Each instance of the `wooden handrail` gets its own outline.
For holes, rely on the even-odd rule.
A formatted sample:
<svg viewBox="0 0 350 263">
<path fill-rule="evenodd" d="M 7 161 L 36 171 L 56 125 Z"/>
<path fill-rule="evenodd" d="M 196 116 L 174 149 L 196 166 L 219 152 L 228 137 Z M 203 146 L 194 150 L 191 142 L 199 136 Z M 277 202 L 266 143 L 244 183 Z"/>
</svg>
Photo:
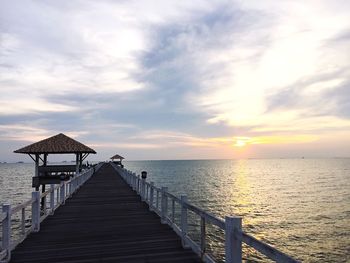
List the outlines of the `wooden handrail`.
<svg viewBox="0 0 350 263">
<path fill-rule="evenodd" d="M 0 223 L 3 227 L 3 231 L 2 232 L 4 241 L 4 235 L 6 235 L 6 240 L 10 240 L 8 246 L 3 249 L 0 253 L 0 261 L 5 260 L 6 263 L 10 257 L 11 251 L 27 237 L 31 232 L 40 230 L 40 223 L 51 214 L 46 213 L 46 207 L 44 206 L 45 209 L 43 214 L 41 215 L 40 211 L 40 207 L 39 203 L 41 198 L 44 198 L 46 205 L 46 199 L 49 194 L 56 192 L 58 196 L 50 195 L 50 198 L 56 198 L 56 204 L 52 201 L 53 206 L 50 209 L 52 213 L 61 205 L 59 198 L 59 193 L 63 184 L 64 194 L 64 200 L 68 199 L 72 193 L 71 190 L 74 192 L 91 177 L 94 171 L 98 171 L 102 165 L 100 162 L 94 169 L 92 168 L 81 173 L 72 178 L 71 179 L 53 187 L 41 194 L 37 192 L 32 192 L 32 198 L 12 208 L 6 212 L 0 212 Z M 21 224 L 21 234 L 17 240 L 11 241 L 11 233 L 11 224 L 6 220 L 11 220 L 11 215 L 20 211 L 22 211 Z M 32 205 L 32 226 L 29 230 L 25 230 L 25 208 L 30 205 Z M 9 209 L 10 206 L 3 205 L 3 209 Z M 69 186 L 69 191 L 65 191 L 66 187 Z M 4 227 L 4 221 L 6 226 Z"/>
<path fill-rule="evenodd" d="M 51 193 L 51 189 L 48 190 L 43 193 L 41 193 L 40 197 L 42 198 L 47 196 L 47 195 Z"/>
<path fill-rule="evenodd" d="M 15 207 L 11 209 L 11 213 L 13 214 L 22 210 L 22 208 L 24 208 L 32 204 L 33 200 L 31 199 L 23 203 L 18 205 Z"/>
<path fill-rule="evenodd" d="M 0 252 L 0 259 L 1 259 L 5 258 L 7 254 L 7 250 L 3 250 L 1 251 Z"/>
<path fill-rule="evenodd" d="M 1 212 L 0 216 L 0 220 L 1 224 L 3 220 L 4 221 L 7 217 L 7 213 L 3 212 Z"/>
<path fill-rule="evenodd" d="M 186 203 L 183 204 L 190 210 L 194 212 L 198 215 L 205 218 L 213 224 L 217 226 L 222 229 L 225 229 L 225 224 L 224 220 L 217 217 L 197 207 L 186 202 Z"/>
<path fill-rule="evenodd" d="M 265 255 L 269 258 L 277 262 L 294 263 L 299 261 L 296 261 L 296 260 L 280 251 L 273 247 L 257 239 L 250 235 L 243 232 L 241 234 L 242 241 L 248 245 L 254 248 L 261 253 Z"/>
<path fill-rule="evenodd" d="M 162 222 L 167 222 L 183 240 L 183 244 L 191 247 L 194 252 L 201 256 L 202 259 L 206 262 L 215 262 L 212 258 L 206 254 L 205 247 L 205 239 L 206 233 L 205 226 L 208 222 L 218 227 L 226 232 L 227 230 L 227 223 L 226 221 L 187 202 L 187 199 L 182 200 L 174 195 L 163 189 L 157 187 L 152 183 L 140 179 L 140 177 L 130 171 L 112 164 L 112 165 L 121 175 L 129 185 L 138 190 L 139 195 L 146 195 L 138 188 L 134 185 L 145 185 L 154 191 L 147 191 L 153 194 L 152 195 L 156 194 L 156 198 L 146 196 L 142 196 L 142 199 L 149 204 L 151 209 L 155 211 L 158 215 L 162 217 Z M 178 203 L 181 207 L 189 210 L 201 217 L 201 224 L 200 228 L 201 234 L 201 244 L 198 244 L 188 237 L 187 230 L 183 235 L 183 227 L 176 226 L 174 219 L 167 217 L 167 211 L 163 211 L 162 209 L 169 209 L 163 202 L 167 202 L 167 200 L 161 201 L 162 205 L 160 209 L 159 205 L 154 205 L 154 201 L 158 204 L 158 194 L 162 200 L 162 196 Z M 242 242 L 255 249 L 269 258 L 277 262 L 296 263 L 298 261 L 275 248 L 255 238 L 238 228 L 238 229 L 231 232 L 238 241 Z M 235 255 L 234 258 L 226 259 L 230 262 L 242 262 Z M 236 216 L 228 218 L 230 222 L 236 218 L 242 220 Z M 174 215 L 174 207 L 172 213 Z M 232 230 L 232 226 L 228 228 Z M 234 249 L 233 248 L 226 248 L 228 249 Z"/>
</svg>

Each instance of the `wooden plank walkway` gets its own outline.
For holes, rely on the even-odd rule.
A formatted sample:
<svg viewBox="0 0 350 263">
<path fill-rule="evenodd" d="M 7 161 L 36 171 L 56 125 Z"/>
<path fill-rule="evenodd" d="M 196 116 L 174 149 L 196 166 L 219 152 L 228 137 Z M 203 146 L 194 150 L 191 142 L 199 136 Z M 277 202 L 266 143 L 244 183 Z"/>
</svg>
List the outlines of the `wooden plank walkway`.
<svg viewBox="0 0 350 263">
<path fill-rule="evenodd" d="M 122 179 L 110 164 L 104 164 L 98 172 L 88 181 L 82 187 L 73 197 L 67 200 L 65 205 L 58 208 L 53 216 L 48 217 L 41 225 L 40 232 L 32 234 L 12 252 L 11 262 L 126 262 L 140 263 L 145 262 L 201 262 L 198 256 L 188 249 L 183 249 L 179 238 L 168 225 L 162 225 L 158 216 L 154 213 L 149 211 L 147 204 L 141 202 L 140 198 Z"/>
</svg>

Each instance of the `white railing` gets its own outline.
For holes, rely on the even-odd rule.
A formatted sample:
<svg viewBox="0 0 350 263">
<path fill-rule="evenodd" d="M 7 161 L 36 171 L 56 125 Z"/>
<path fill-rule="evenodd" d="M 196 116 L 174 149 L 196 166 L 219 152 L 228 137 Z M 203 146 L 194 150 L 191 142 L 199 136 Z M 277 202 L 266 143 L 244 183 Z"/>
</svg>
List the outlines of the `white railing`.
<svg viewBox="0 0 350 263">
<path fill-rule="evenodd" d="M 298 261 L 287 255 L 275 248 L 261 241 L 246 233 L 242 229 L 242 218 L 235 216 L 227 216 L 224 220 L 213 215 L 187 202 L 187 196 L 184 195 L 179 198 L 168 192 L 166 187 L 159 188 L 155 186 L 153 182 L 149 182 L 132 172 L 116 165 L 112 163 L 113 167 L 117 170 L 124 180 L 140 195 L 142 200 L 148 204 L 150 210 L 155 212 L 160 216 L 162 224 L 167 224 L 172 227 L 175 232 L 181 237 L 183 247 L 192 249 L 205 262 L 215 262 L 206 250 L 207 232 L 207 225 L 210 224 L 215 226 L 224 231 L 225 237 L 225 262 L 230 263 L 242 263 L 242 242 L 253 248 L 276 262 L 281 262 L 294 263 Z M 188 233 L 188 211 L 191 211 L 200 217 L 200 237 L 198 243 L 191 239 Z M 178 204 L 180 208 L 180 224 L 175 224 L 175 207 Z"/>
<path fill-rule="evenodd" d="M 11 258 L 11 251 L 27 237 L 31 232 L 40 232 L 40 224 L 48 215 L 52 215 L 57 208 L 64 203 L 69 198 L 101 167 L 103 163 L 99 163 L 94 167 L 79 174 L 67 181 L 63 181 L 58 185 L 51 185 L 50 189 L 43 193 L 36 191 L 32 192 L 32 198 L 29 200 L 12 208 L 10 204 L 2 204 L 2 211 L 0 214 L 0 224 L 2 228 L 2 242 L 0 246 L 0 262 L 9 262 Z M 17 235 L 13 235 L 11 225 L 15 214 L 20 212 L 21 214 L 19 219 L 20 223 L 19 233 Z M 31 213 L 31 217 L 26 218 L 26 212 Z"/>
</svg>

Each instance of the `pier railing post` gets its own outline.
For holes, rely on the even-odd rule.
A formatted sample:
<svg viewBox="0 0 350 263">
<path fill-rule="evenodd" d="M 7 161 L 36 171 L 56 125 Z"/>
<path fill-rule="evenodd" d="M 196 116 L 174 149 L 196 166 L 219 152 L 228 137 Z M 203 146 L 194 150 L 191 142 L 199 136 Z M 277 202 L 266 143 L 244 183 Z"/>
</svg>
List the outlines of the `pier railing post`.
<svg viewBox="0 0 350 263">
<path fill-rule="evenodd" d="M 63 181 L 60 186 L 60 203 L 63 204 L 65 203 L 65 185 Z"/>
<path fill-rule="evenodd" d="M 156 193 L 156 204 L 155 208 L 156 206 L 156 211 L 160 212 L 158 211 L 160 211 L 159 206 L 159 191 L 157 188 Z"/>
<path fill-rule="evenodd" d="M 10 261 L 11 255 L 11 205 L 9 204 L 3 204 L 2 207 L 2 212 L 5 213 L 6 213 L 6 217 L 2 223 L 2 249 L 5 250 L 6 250 L 6 262 Z"/>
<path fill-rule="evenodd" d="M 167 216 L 168 204 L 167 200 L 168 198 L 166 194 L 166 191 L 169 189 L 166 187 L 162 187 L 161 190 L 161 222 L 162 224 L 166 224 L 167 222 L 166 218 Z"/>
<path fill-rule="evenodd" d="M 72 182 L 71 180 L 68 184 L 68 190 L 69 194 L 67 195 L 71 196 L 72 194 Z"/>
<path fill-rule="evenodd" d="M 184 248 L 188 248 L 188 246 L 186 242 L 186 238 L 188 230 L 188 224 L 187 209 L 186 205 L 187 201 L 187 197 L 186 195 L 182 195 L 181 198 L 181 231 L 182 245 Z"/>
<path fill-rule="evenodd" d="M 176 200 L 172 199 L 172 223 L 175 223 L 175 201 Z"/>
<path fill-rule="evenodd" d="M 137 174 L 133 173 L 132 181 L 133 187 L 132 187 L 135 192 L 136 190 L 136 175 Z"/>
<path fill-rule="evenodd" d="M 135 172 L 134 175 L 134 190 L 137 191 L 137 176 Z"/>
<path fill-rule="evenodd" d="M 135 190 L 136 190 L 135 177 L 136 176 L 135 173 L 133 173 L 131 179 L 132 189 Z"/>
<path fill-rule="evenodd" d="M 71 181 L 72 187 L 72 194 L 74 194 L 76 190 L 76 186 L 75 177 L 76 176 L 72 177 Z"/>
<path fill-rule="evenodd" d="M 138 175 L 137 178 L 137 193 L 141 194 L 140 193 L 140 183 L 141 179 L 140 181 L 140 175 Z"/>
<path fill-rule="evenodd" d="M 55 199 L 54 201 L 55 198 L 54 191 L 55 193 L 54 186 L 52 183 L 50 186 L 50 213 L 51 215 L 54 213 L 55 205 L 55 201 L 54 203 Z"/>
<path fill-rule="evenodd" d="M 242 261 L 242 240 L 237 236 L 241 233 L 242 227 L 242 218 L 238 217 L 226 217 L 225 220 L 225 253 L 226 263 L 241 263 Z"/>
<path fill-rule="evenodd" d="M 25 235 L 25 208 L 24 206 L 21 210 L 21 234 L 24 235 Z"/>
<path fill-rule="evenodd" d="M 76 174 L 74 180 L 75 178 L 75 190 L 77 191 L 79 188 L 79 174 Z"/>
<path fill-rule="evenodd" d="M 201 252 L 201 258 L 203 259 L 204 254 L 205 256 L 206 250 L 206 222 L 205 217 L 201 216 L 201 220 L 200 224 L 201 232 L 200 230 L 201 236 L 201 240 L 200 244 Z"/>
<path fill-rule="evenodd" d="M 154 197 L 154 182 L 150 182 L 150 195 L 149 210 L 152 211 L 153 211 Z"/>
<path fill-rule="evenodd" d="M 36 191 L 32 192 L 32 231 L 34 232 L 38 232 L 40 229 L 40 193 L 39 191 Z"/>
<path fill-rule="evenodd" d="M 42 198 L 43 202 L 42 209 L 44 215 L 46 215 L 47 211 L 47 195 L 46 195 Z"/>
<path fill-rule="evenodd" d="M 144 201 L 146 200 L 146 193 L 145 188 L 146 184 L 145 183 L 145 179 L 142 179 L 141 182 L 141 200 Z"/>
</svg>

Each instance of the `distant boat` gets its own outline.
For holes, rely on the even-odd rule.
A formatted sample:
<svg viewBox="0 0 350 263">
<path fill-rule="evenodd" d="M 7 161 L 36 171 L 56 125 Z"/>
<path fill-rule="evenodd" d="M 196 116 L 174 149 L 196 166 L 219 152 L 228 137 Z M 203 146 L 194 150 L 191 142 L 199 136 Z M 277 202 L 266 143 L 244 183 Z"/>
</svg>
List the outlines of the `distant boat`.
<svg viewBox="0 0 350 263">
<path fill-rule="evenodd" d="M 25 163 L 23 161 L 19 161 L 16 163 Z"/>
</svg>

